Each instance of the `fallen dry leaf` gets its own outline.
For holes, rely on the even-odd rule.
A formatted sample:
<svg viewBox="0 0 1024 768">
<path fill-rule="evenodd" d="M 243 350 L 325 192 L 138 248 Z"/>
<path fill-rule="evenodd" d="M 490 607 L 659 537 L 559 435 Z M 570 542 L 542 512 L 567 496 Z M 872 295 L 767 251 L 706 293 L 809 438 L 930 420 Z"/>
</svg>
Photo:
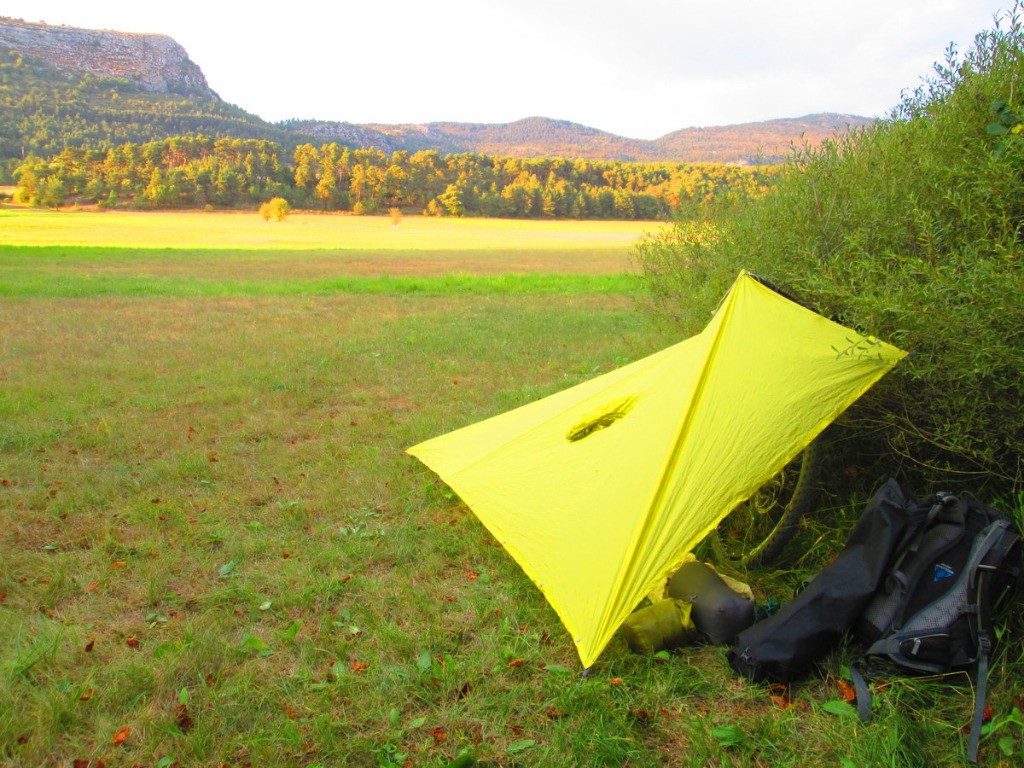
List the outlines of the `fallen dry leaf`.
<svg viewBox="0 0 1024 768">
<path fill-rule="evenodd" d="M 111 564 L 110 569 L 114 570 L 126 567 L 126 561 L 117 561 Z"/>
<path fill-rule="evenodd" d="M 192 728 L 194 724 L 187 707 L 185 703 L 178 703 L 174 708 L 175 722 L 183 733 L 188 733 Z"/>
<path fill-rule="evenodd" d="M 435 744 L 440 744 L 448 740 L 448 734 L 445 728 L 440 726 L 428 729 L 428 733 L 433 737 Z"/>
<path fill-rule="evenodd" d="M 90 592 L 96 589 L 100 585 L 100 581 L 94 581 L 84 588 L 86 592 Z"/>
<path fill-rule="evenodd" d="M 768 688 L 770 699 L 775 705 L 781 709 L 788 709 L 791 704 L 787 686 L 782 684 L 770 684 Z"/>
<path fill-rule="evenodd" d="M 112 745 L 120 745 L 130 736 L 131 731 L 129 726 L 124 726 L 116 732 L 112 739 Z"/>
<path fill-rule="evenodd" d="M 857 696 L 854 687 L 842 679 L 837 680 L 837 685 L 840 691 L 842 700 L 848 703 L 852 703 L 856 701 Z"/>
<path fill-rule="evenodd" d="M 360 672 L 364 671 L 368 668 L 369 664 L 361 662 L 356 659 L 353 659 L 350 664 L 350 669 L 354 672 Z"/>
<path fill-rule="evenodd" d="M 140 643 L 136 636 L 132 635 L 127 638 L 124 642 L 130 647 L 135 648 L 139 647 Z"/>
</svg>

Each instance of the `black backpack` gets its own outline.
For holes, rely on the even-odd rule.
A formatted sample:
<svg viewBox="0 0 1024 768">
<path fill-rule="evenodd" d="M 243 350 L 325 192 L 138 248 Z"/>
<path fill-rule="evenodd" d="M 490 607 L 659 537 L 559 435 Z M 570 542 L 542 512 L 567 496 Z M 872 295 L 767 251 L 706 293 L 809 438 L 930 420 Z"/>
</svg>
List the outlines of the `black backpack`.
<svg viewBox="0 0 1024 768">
<path fill-rule="evenodd" d="M 1020 572 L 1020 536 L 1009 517 L 970 498 L 939 494 L 919 502 L 891 478 L 876 491 L 839 555 L 813 578 L 804 590 L 778 612 L 739 633 L 726 657 L 736 671 L 754 680 L 789 683 L 803 676 L 849 632 L 866 645 L 868 656 L 886 658 L 908 669 L 935 674 L 977 667 L 976 705 L 968 750 L 972 762 L 976 759 L 985 699 L 985 683 L 993 641 L 991 627 L 993 610 Z M 860 672 L 853 670 L 861 718 L 870 720 L 870 692 Z"/>
<path fill-rule="evenodd" d="M 897 552 L 883 584 L 861 614 L 853 634 L 867 647 L 866 656 L 884 658 L 913 671 L 938 674 L 976 667 L 977 683 L 975 709 L 967 755 L 972 762 L 976 760 L 984 707 L 988 664 L 993 645 L 992 612 L 1011 586 L 1020 569 L 1020 537 L 1009 517 L 969 497 L 939 493 L 919 503 L 928 510 L 923 527 L 901 551 Z"/>
</svg>

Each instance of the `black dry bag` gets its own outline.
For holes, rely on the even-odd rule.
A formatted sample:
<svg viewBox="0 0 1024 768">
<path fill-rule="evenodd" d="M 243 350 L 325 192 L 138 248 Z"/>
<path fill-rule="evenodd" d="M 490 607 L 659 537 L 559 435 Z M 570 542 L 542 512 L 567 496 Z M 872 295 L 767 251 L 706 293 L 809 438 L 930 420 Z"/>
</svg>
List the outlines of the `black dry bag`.
<svg viewBox="0 0 1024 768">
<path fill-rule="evenodd" d="M 907 495 L 897 482 L 891 479 L 879 488 L 862 513 L 857 525 L 837 558 L 816 575 L 806 587 L 777 613 L 754 624 L 739 634 L 727 655 L 733 669 L 757 682 L 788 683 L 806 674 L 814 664 L 837 645 L 842 637 L 854 624 L 885 578 L 891 557 L 919 527 L 928 511 Z"/>
</svg>

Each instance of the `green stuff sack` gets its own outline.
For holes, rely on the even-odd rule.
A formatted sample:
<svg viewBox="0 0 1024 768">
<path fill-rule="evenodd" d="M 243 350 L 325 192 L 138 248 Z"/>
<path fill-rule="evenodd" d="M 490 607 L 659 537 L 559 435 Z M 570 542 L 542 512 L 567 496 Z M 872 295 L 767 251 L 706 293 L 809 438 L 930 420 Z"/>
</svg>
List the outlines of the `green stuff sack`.
<svg viewBox="0 0 1024 768">
<path fill-rule="evenodd" d="M 733 590 L 715 570 L 706 564 L 694 561 L 684 563 L 670 579 L 667 587 L 668 597 L 684 601 L 692 606 L 691 613 L 693 623 L 698 631 L 714 644 L 730 645 L 737 635 L 754 623 L 754 602 Z"/>
<path fill-rule="evenodd" d="M 666 599 L 632 613 L 623 623 L 623 632 L 630 650 L 636 653 L 649 655 L 693 642 L 697 639 L 697 630 L 690 617 L 691 605 L 684 600 Z"/>
</svg>

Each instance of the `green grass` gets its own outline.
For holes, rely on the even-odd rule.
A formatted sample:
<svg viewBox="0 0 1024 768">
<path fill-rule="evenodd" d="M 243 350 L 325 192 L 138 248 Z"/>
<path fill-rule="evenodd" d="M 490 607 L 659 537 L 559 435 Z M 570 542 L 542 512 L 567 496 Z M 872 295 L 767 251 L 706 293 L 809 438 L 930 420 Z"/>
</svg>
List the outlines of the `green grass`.
<svg viewBox="0 0 1024 768">
<path fill-rule="evenodd" d="M 530 401 L 652 352 L 675 339 L 635 310 L 630 281 L 589 291 L 586 275 L 522 277 L 515 291 L 490 290 L 485 275 L 433 278 L 431 291 L 281 290 L 240 287 L 211 259 L 184 248 L 165 256 L 175 267 L 147 297 L 126 287 L 76 296 L 64 288 L 6 294 L 0 310 L 0 765 L 66 765 L 91 760 L 118 765 L 444 766 L 466 750 L 486 766 L 650 766 L 959 765 L 972 701 L 966 686 L 896 681 L 878 695 L 878 718 L 868 728 L 833 706 L 844 653 L 829 661 L 822 674 L 790 690 L 788 703 L 734 677 L 720 649 L 694 645 L 663 661 L 632 655 L 617 638 L 585 679 L 570 640 L 539 592 L 461 503 L 404 449 L 415 442 Z M 991 678 L 996 712 L 1009 713 L 1019 670 L 1002 655 Z M 816 530 L 823 559 L 855 512 L 843 507 Z M 181 289 L 186 262 L 216 273 L 209 296 Z M 89 254 L 90 263 L 133 277 L 120 252 Z M 24 252 L 0 248 L 10 277 L 32 270 Z M 759 590 L 798 580 L 765 574 Z M 76 267 L 62 271 L 68 286 L 86 284 Z M 984 764 L 998 765 L 1000 751 L 989 743 Z"/>
<path fill-rule="evenodd" d="M 644 231 L 659 228 L 655 223 L 619 222 L 548 222 L 406 217 L 396 229 L 389 218 L 330 215 L 293 215 L 283 222 L 265 222 L 256 214 L 58 212 L 10 208 L 0 211 L 0 297 L 162 296 L 166 297 L 299 296 L 345 293 L 453 295 L 457 294 L 504 295 L 547 293 L 558 296 L 635 291 L 636 279 L 629 271 L 632 245 Z"/>
<path fill-rule="evenodd" d="M 237 279 L 199 274 L 179 274 L 164 276 L 153 274 L 117 272 L 86 272 L 37 262 L 32 267 L 21 270 L 11 269 L 10 264 L 0 267 L 0 273 L 5 279 L 0 285 L 0 297 L 73 298 L 119 296 L 147 297 L 308 296 L 343 294 L 498 295 L 540 294 L 557 295 L 624 294 L 635 292 L 639 286 L 635 276 L 627 274 L 590 275 L 512 274 L 393 275 L 318 277 L 304 279 L 263 277 Z"/>
</svg>

